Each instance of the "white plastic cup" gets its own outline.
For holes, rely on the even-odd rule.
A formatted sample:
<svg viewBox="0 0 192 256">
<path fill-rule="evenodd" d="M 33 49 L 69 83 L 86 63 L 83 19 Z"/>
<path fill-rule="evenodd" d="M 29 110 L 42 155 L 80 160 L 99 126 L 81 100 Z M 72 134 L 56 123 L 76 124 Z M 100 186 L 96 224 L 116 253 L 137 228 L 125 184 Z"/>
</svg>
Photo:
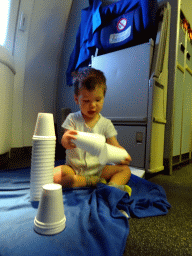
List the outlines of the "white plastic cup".
<svg viewBox="0 0 192 256">
<path fill-rule="evenodd" d="M 105 144 L 106 139 L 105 138 L 103 135 L 91 133 L 83 132 L 79 132 L 79 130 L 77 135 L 73 135 L 78 139 L 74 140 L 73 141 L 73 142 L 77 147 L 82 149 L 88 152 L 93 155 L 98 156 L 99 156 L 100 153 Z"/>
<path fill-rule="evenodd" d="M 119 148 L 115 146 L 113 146 L 109 144 L 105 143 L 105 145 L 101 151 L 100 155 L 99 156 L 99 161 L 101 165 L 105 165 L 110 163 L 114 163 L 118 164 L 127 157 L 128 157 L 128 154 L 126 150 Z"/>
<path fill-rule="evenodd" d="M 37 178 L 34 176 L 32 179 L 32 181 L 36 183 L 36 185 L 40 186 L 41 190 L 42 193 L 42 186 L 49 183 L 50 180 L 52 180 L 52 178 L 50 174 L 49 174 L 45 177 L 47 178 L 41 179 L 44 177 L 40 176 Z M 38 196 L 40 194 L 36 193 L 39 191 L 34 187 L 31 188 L 32 192 L 34 189 L 34 195 Z M 40 200 L 39 198 L 38 202 Z M 40 195 L 41 197 L 41 192 Z M 43 183 L 42 181 L 43 179 Z"/>
<path fill-rule="evenodd" d="M 39 195 L 39 190 L 37 190 L 35 186 L 31 187 L 31 193 L 32 191 L 34 198 L 35 196 L 38 197 L 38 200 L 35 201 L 41 201 L 40 200 L 40 199 L 42 191 L 42 186 L 46 184 L 49 184 L 50 180 L 52 180 L 51 175 L 47 175 L 46 178 L 42 179 L 41 178 L 43 177 L 38 177 L 38 179 L 35 177 L 32 178 L 32 181 L 35 182 L 36 186 L 39 186 L 40 188 L 40 198 Z M 32 200 L 34 201 L 36 200 Z"/>
<path fill-rule="evenodd" d="M 62 186 L 58 184 L 47 184 L 42 187 L 42 192 L 40 201 L 37 214 L 34 220 L 34 230 L 38 233 L 44 235 L 52 235 L 57 234 L 63 231 L 65 227 L 66 223 L 66 217 L 64 212 L 64 208 L 62 192 Z"/>
<path fill-rule="evenodd" d="M 30 201 L 40 201 L 40 199 L 42 191 L 42 186 L 46 184 L 53 183 L 53 175 L 47 175 L 46 179 L 44 176 L 34 176 L 31 178 L 30 191 Z M 53 170 L 52 171 L 53 173 Z"/>
<path fill-rule="evenodd" d="M 55 150 L 55 145 L 54 147 L 52 146 L 47 148 L 41 147 L 42 148 L 37 148 L 33 150 L 35 154 L 40 154 L 38 153 L 42 154 L 41 153 L 45 155 L 45 153 L 49 155 L 49 154 L 53 154 Z"/>
<path fill-rule="evenodd" d="M 55 154 L 55 147 L 54 147 L 50 149 L 42 149 L 44 148 L 37 150 L 39 149 L 33 150 L 34 153 L 32 154 L 38 155 L 36 156 L 41 155 L 45 157 L 45 158 L 49 158 L 50 156 Z"/>
<path fill-rule="evenodd" d="M 49 184 L 49 181 L 53 179 L 52 178 L 51 175 L 47 175 L 46 178 L 42 179 L 40 178 L 42 177 L 38 177 L 38 179 L 35 177 L 32 178 L 32 181 L 36 183 L 36 185 L 38 185 L 41 189 L 40 198 L 41 196 L 42 190 L 42 186 L 46 184 Z M 38 189 L 37 191 L 36 187 L 32 186 L 34 187 L 31 187 L 31 191 L 33 192 L 33 195 L 39 196 Z M 38 202 L 40 199 L 39 197 L 39 199 Z"/>
<path fill-rule="evenodd" d="M 35 129 L 34 134 L 36 136 L 55 136 L 55 132 L 54 123 L 53 114 L 51 113 L 38 113 Z"/>
<path fill-rule="evenodd" d="M 54 140 L 56 140 L 56 136 L 41 136 L 33 135 L 33 140 L 34 140 L 38 141 L 35 143 L 38 145 L 42 145 L 47 146 L 45 145 L 50 145 L 54 144 Z"/>
<path fill-rule="evenodd" d="M 42 163 L 45 164 L 53 164 L 53 160 L 49 157 L 51 156 L 49 155 L 45 157 L 39 158 L 38 155 L 35 155 L 36 156 L 36 160 L 34 161 L 34 153 L 33 155 L 33 159 L 32 164 L 35 165 L 33 164 L 37 165 L 41 165 Z"/>
<path fill-rule="evenodd" d="M 47 184 L 44 182 L 44 179 L 47 177 L 51 177 L 51 176 L 53 172 L 54 166 L 53 165 L 44 167 L 39 166 L 35 166 L 36 170 L 37 168 L 39 173 L 35 172 L 34 171 L 32 176 L 31 174 L 31 180 L 35 181 L 34 180 L 35 178 L 37 181 L 41 178 L 42 180 L 40 181 L 45 183 L 43 184 Z M 50 181 L 52 182 L 53 181 L 52 177 Z M 46 171 L 43 170 L 46 169 Z"/>
<path fill-rule="evenodd" d="M 42 154 L 46 156 L 48 154 L 55 154 L 56 138 L 54 135 L 50 140 L 50 138 L 45 140 L 46 139 L 40 139 L 38 138 L 37 140 L 35 136 L 33 136 L 32 141 L 33 147 L 32 145 L 32 150 L 34 154 Z"/>
<path fill-rule="evenodd" d="M 30 176 L 32 176 L 45 175 L 49 173 L 51 174 L 51 173 L 50 169 L 51 171 L 54 167 L 54 163 L 46 163 L 48 164 L 41 163 L 43 164 L 32 163 L 31 168 L 31 174 L 34 174 Z"/>
<path fill-rule="evenodd" d="M 42 188 L 42 186 L 46 184 L 53 183 L 53 172 L 55 161 L 55 151 L 56 141 L 55 139 L 51 139 L 52 142 L 54 142 L 50 145 L 46 144 L 47 140 L 45 141 L 46 140 L 41 141 L 41 140 L 35 138 L 35 140 L 33 137 L 32 158 L 31 162 L 30 185 L 30 200 L 33 201 L 39 201 L 41 196 Z M 42 145 L 42 144 L 46 146 L 42 146 Z"/>
<path fill-rule="evenodd" d="M 50 168 L 48 172 L 43 172 L 43 169 L 41 174 L 38 174 L 34 172 L 31 173 L 30 184 L 30 201 L 39 201 L 41 196 L 42 190 L 42 186 L 46 184 L 53 183 L 53 168 Z M 41 172 L 41 170 L 37 170 L 40 172 Z"/>
<path fill-rule="evenodd" d="M 37 159 L 44 159 L 51 160 L 51 158 L 55 156 L 55 150 L 54 150 L 50 152 L 44 152 L 46 151 L 40 152 L 38 152 L 38 151 L 34 153 L 33 154 L 33 159 L 35 157 Z"/>
</svg>

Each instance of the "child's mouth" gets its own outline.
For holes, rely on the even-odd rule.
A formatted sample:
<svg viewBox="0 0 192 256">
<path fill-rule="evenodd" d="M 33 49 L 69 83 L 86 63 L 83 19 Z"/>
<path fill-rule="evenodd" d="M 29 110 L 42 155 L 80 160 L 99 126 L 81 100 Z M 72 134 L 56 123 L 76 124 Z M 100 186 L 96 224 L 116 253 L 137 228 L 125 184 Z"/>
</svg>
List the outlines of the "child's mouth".
<svg viewBox="0 0 192 256">
<path fill-rule="evenodd" d="M 96 111 L 88 111 L 88 114 L 92 115 L 95 114 Z"/>
</svg>

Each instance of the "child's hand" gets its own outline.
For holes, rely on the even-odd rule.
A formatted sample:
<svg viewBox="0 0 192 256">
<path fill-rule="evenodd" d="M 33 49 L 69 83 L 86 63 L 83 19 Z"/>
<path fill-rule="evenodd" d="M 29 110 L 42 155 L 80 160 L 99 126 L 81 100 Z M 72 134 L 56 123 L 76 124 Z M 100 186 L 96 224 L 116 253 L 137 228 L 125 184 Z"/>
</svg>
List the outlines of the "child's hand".
<svg viewBox="0 0 192 256">
<path fill-rule="evenodd" d="M 72 140 L 76 140 L 77 138 L 73 135 L 77 135 L 78 134 L 77 131 L 73 130 L 67 130 L 64 134 L 61 140 L 61 143 L 64 148 L 68 149 L 72 149 L 76 148 L 76 146 L 73 142 Z"/>
<path fill-rule="evenodd" d="M 121 164 L 124 165 L 129 165 L 132 160 L 130 155 L 128 153 L 128 157 L 126 157 L 126 159 L 121 161 Z"/>
</svg>

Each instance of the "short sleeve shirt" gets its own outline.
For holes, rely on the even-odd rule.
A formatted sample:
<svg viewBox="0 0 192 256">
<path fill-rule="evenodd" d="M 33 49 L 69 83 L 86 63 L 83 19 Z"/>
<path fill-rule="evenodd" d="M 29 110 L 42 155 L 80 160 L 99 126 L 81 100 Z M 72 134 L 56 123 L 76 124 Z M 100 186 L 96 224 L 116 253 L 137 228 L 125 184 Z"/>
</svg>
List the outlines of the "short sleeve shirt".
<svg viewBox="0 0 192 256">
<path fill-rule="evenodd" d="M 88 126 L 87 126 L 81 113 L 81 111 L 77 111 L 79 112 L 72 113 L 68 115 L 62 126 L 64 129 L 82 131 L 80 132 L 96 133 L 105 136 L 106 139 L 110 138 L 114 136 L 117 136 L 117 132 L 110 119 L 105 118 L 100 114 L 99 113 L 100 117 L 98 121 L 92 129 Z M 66 164 L 70 166 L 75 170 L 77 174 L 84 175 L 99 175 L 103 167 L 100 164 L 97 156 L 94 156 L 87 152 L 79 148 L 74 148 L 76 149 L 67 149 L 66 152 Z"/>
</svg>

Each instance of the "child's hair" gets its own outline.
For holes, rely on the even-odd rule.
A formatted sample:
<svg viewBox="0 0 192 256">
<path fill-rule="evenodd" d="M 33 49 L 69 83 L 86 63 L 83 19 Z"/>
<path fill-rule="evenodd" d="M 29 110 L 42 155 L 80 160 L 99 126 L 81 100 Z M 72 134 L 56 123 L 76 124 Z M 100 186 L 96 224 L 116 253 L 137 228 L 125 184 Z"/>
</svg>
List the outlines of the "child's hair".
<svg viewBox="0 0 192 256">
<path fill-rule="evenodd" d="M 86 89 L 90 91 L 92 91 L 97 87 L 103 88 L 104 94 L 105 97 L 107 87 L 106 86 L 106 79 L 102 71 L 89 67 L 84 67 L 86 68 L 82 68 L 77 71 L 74 71 L 72 74 L 73 79 L 74 91 L 75 95 L 78 96 L 81 88 Z"/>
</svg>

